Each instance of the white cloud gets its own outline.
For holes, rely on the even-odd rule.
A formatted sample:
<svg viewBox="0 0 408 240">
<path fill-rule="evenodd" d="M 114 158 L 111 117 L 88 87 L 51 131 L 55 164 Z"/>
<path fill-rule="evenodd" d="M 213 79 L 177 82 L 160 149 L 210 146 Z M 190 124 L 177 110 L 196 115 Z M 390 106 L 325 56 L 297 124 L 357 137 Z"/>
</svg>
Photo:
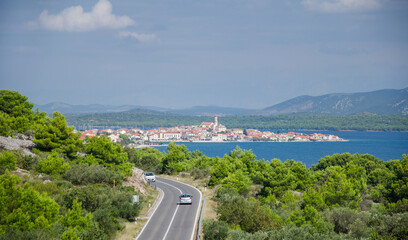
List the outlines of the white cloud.
<svg viewBox="0 0 408 240">
<path fill-rule="evenodd" d="M 66 8 L 58 14 L 55 15 L 49 14 L 47 10 L 43 11 L 35 22 L 30 22 L 28 26 L 43 28 L 49 30 L 57 31 L 80 32 L 90 31 L 98 29 L 108 28 L 113 29 L 121 29 L 135 24 L 133 20 L 127 16 L 115 16 L 112 12 L 112 4 L 107 0 L 99 0 L 90 12 L 84 12 L 82 6 L 75 6 Z"/>
<path fill-rule="evenodd" d="M 325 12 L 329 13 L 350 12 L 366 11 L 373 10 L 380 8 L 381 6 L 380 0 L 302 0 L 302 4 L 306 7 L 311 10 Z"/>
<path fill-rule="evenodd" d="M 125 32 L 120 32 L 119 35 L 121 37 L 129 37 L 134 38 L 141 42 L 147 42 L 152 41 L 156 39 L 156 36 L 153 34 L 140 34 L 135 32 L 123 31 Z"/>
</svg>

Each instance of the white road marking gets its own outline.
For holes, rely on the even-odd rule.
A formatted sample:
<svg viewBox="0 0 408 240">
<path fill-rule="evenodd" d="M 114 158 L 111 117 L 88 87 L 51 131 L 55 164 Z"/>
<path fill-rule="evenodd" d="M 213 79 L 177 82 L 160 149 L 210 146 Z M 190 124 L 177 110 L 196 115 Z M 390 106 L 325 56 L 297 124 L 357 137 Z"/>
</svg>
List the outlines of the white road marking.
<svg viewBox="0 0 408 240">
<path fill-rule="evenodd" d="M 170 223 L 165 234 L 163 238 L 163 240 L 165 240 L 166 237 L 169 231 L 173 221 L 178 210 L 179 206 L 178 204 L 176 210 L 173 215 Z M 174 186 L 164 182 L 160 182 L 163 184 L 176 188 L 180 193 L 181 195 L 182 191 L 180 189 Z"/>
<path fill-rule="evenodd" d="M 161 191 L 163 193 L 162 196 L 159 202 L 158 203 L 155 207 L 156 207 L 153 212 L 150 216 L 148 220 L 143 227 L 141 231 L 135 239 L 135 240 L 139 240 L 138 239 L 142 234 L 148 224 L 152 218 L 162 201 L 164 197 L 164 192 L 161 190 L 163 189 L 158 188 L 160 192 Z"/>
<path fill-rule="evenodd" d="M 200 199 L 199 201 L 200 203 L 197 209 L 195 221 L 194 227 L 192 232 L 191 239 L 192 240 L 194 239 L 194 234 L 196 229 L 198 217 L 201 206 L 201 204 L 202 194 L 200 190 L 193 186 L 177 181 L 175 181 L 170 179 L 164 178 L 167 180 L 169 180 L 175 182 L 180 183 L 193 188 L 197 190 L 198 191 L 200 195 Z M 181 192 L 181 190 L 177 188 L 180 192 Z M 168 183 L 167 185 L 169 185 Z M 171 184 L 170 186 L 172 186 Z"/>
</svg>

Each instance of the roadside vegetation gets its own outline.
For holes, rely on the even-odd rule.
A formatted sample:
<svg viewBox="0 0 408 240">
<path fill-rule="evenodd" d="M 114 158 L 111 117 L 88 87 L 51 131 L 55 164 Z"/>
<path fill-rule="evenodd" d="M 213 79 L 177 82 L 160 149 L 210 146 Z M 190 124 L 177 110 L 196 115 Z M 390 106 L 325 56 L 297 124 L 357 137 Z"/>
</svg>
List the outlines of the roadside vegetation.
<svg viewBox="0 0 408 240">
<path fill-rule="evenodd" d="M 64 116 L 58 112 L 54 113 L 52 119 L 44 113 L 32 110 L 33 104 L 29 103 L 26 97 L 16 92 L 5 90 L 0 90 L 0 136 L 29 139 L 34 142 L 35 146 L 32 150 L 34 154 L 24 154 L 22 150 L 9 151 L 0 148 L 0 239 L 112 239 L 119 230 L 123 229 L 124 222 L 132 221 L 137 217 L 144 202 L 142 195 L 139 203 L 133 203 L 133 195 L 140 194 L 131 187 L 121 186 L 125 179 L 132 174 L 132 164 L 128 160 L 127 154 L 120 145 L 115 144 L 105 138 L 96 138 L 83 141 L 79 139 L 80 135 L 73 132 L 73 127 L 68 127 Z"/>
<path fill-rule="evenodd" d="M 34 155 L 26 155 L 18 150 L 10 151 L 0 148 L 0 239 L 113 239 L 124 226 L 138 216 L 147 199 L 141 198 L 141 203 L 132 203 L 132 196 L 139 193 L 132 188 L 121 185 L 132 173 L 133 166 L 158 174 L 173 175 L 183 173 L 196 180 L 200 184 L 208 187 L 211 194 L 210 204 L 214 211 L 207 211 L 203 225 L 204 239 L 408 239 L 408 158 L 405 154 L 399 159 L 385 162 L 368 154 L 363 155 L 344 153 L 324 157 L 308 169 L 303 163 L 293 160 L 282 161 L 278 159 L 268 161 L 258 160 L 252 152 L 238 148 L 220 157 L 210 158 L 197 151 L 190 152 L 186 146 L 169 143 L 166 154 L 152 148 L 134 149 L 120 146 L 103 137 L 80 140 L 78 135 L 68 126 L 63 115 L 57 112 L 51 118 L 42 113 L 32 110 L 32 104 L 23 96 L 16 92 L 0 90 L 0 135 L 21 138 L 28 135 L 36 145 L 33 149 Z"/>
<path fill-rule="evenodd" d="M 216 217 L 209 215 L 203 225 L 204 239 L 408 239 L 408 157 L 404 154 L 400 160 L 382 161 L 369 154 L 336 154 L 322 158 L 318 163 L 309 168 L 300 162 L 289 160 L 283 162 L 277 159 L 269 161 L 258 160 L 252 152 L 237 148 L 221 158 L 209 158 L 197 151 L 189 152 L 185 146 L 170 143 L 167 153 L 157 159 L 160 163 L 155 171 L 160 173 L 189 175 L 202 190 L 204 185 L 208 185 L 213 192 L 211 200 L 216 202 L 215 209 Z M 136 150 L 138 153 L 153 152 L 160 156 L 158 150 L 146 149 Z"/>
</svg>

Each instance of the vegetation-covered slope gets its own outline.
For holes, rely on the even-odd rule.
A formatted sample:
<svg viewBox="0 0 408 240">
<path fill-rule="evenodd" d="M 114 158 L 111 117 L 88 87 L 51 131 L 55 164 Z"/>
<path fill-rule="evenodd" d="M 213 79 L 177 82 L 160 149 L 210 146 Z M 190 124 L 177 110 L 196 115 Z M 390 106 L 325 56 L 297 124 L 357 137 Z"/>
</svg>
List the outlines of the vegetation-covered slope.
<svg viewBox="0 0 408 240">
<path fill-rule="evenodd" d="M 321 96 L 300 96 L 270 107 L 263 109 L 258 113 L 267 115 L 272 114 L 307 113 L 319 113 L 341 115 L 357 114 L 366 112 L 374 114 L 387 115 L 408 115 L 408 88 L 397 90 L 387 89 L 370 92 L 356 93 L 349 93 L 329 94 Z"/>
<path fill-rule="evenodd" d="M 96 138 L 83 142 L 70 126 L 68 127 L 64 116 L 58 112 L 53 113 L 53 118 L 48 117 L 43 113 L 35 112 L 31 109 L 33 105 L 23 96 L 16 92 L 5 90 L 0 90 L 0 135 L 5 136 L 21 137 L 25 133 L 34 143 L 33 154 L 27 154 L 20 150 L 9 151 L 4 149 L 0 149 L 0 239 L 111 239 L 122 226 L 119 222 L 133 220 L 139 213 L 140 203 L 132 203 L 133 195 L 138 193 L 131 187 L 125 187 L 121 185 L 124 179 L 132 174 L 132 165 L 122 147 L 104 138 Z"/>
</svg>

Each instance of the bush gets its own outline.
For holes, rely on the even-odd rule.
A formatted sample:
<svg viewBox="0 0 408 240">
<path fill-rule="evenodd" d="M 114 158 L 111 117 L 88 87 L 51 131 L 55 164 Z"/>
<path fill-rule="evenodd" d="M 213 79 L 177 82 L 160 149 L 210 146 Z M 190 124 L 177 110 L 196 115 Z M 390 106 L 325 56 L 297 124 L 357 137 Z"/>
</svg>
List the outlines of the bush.
<svg viewBox="0 0 408 240">
<path fill-rule="evenodd" d="M 374 219 L 372 219 L 374 231 L 376 238 L 373 239 L 386 239 L 384 238 L 391 239 L 407 239 L 408 233 L 408 213 L 407 212 L 403 213 L 398 213 L 391 215 L 374 215 Z"/>
<path fill-rule="evenodd" d="M 119 172 L 99 165 L 73 165 L 70 169 L 66 171 L 63 177 L 67 180 L 71 182 L 76 185 L 81 185 L 101 183 L 113 185 L 114 181 L 118 184 L 122 183 L 124 178 Z"/>
<path fill-rule="evenodd" d="M 268 231 L 266 230 L 274 229 L 280 227 L 282 221 L 279 216 L 266 207 L 260 204 L 259 202 L 253 199 L 247 200 L 240 196 L 228 199 L 223 203 L 219 204 L 216 210 L 219 215 L 219 220 L 225 221 L 232 226 L 239 226 L 243 230 L 247 232 Z"/>
<path fill-rule="evenodd" d="M 0 155 L 0 174 L 4 174 L 6 170 L 7 169 L 11 171 L 16 169 L 17 158 L 16 157 L 11 151 L 3 151 Z"/>
<path fill-rule="evenodd" d="M 39 240 L 58 239 L 60 238 L 64 231 L 64 227 L 62 224 L 58 223 L 54 223 L 51 227 L 52 228 L 46 229 L 43 228 L 39 229 L 34 229 L 27 231 L 23 231 L 11 228 L 7 229 L 7 231 L 2 235 L 0 235 L 0 240 L 11 240 L 9 239 L 16 240 Z"/>
<path fill-rule="evenodd" d="M 52 152 L 46 159 L 40 159 L 37 166 L 38 171 L 43 173 L 50 174 L 60 174 L 64 173 L 68 168 L 69 170 L 69 164 L 65 162 L 64 158 L 60 158 L 56 152 Z"/>
<path fill-rule="evenodd" d="M 118 210 L 118 213 L 120 217 L 129 220 L 127 221 L 132 221 L 134 220 L 136 216 L 138 216 L 140 211 L 140 207 L 139 203 L 132 203 L 126 202 L 122 204 Z"/>
<path fill-rule="evenodd" d="M 228 224 L 222 221 L 216 221 L 212 219 L 208 219 L 210 220 L 204 220 L 203 224 L 203 228 L 204 240 L 223 240 L 227 238 L 228 234 Z"/>
<path fill-rule="evenodd" d="M 161 164 L 160 166 L 160 160 L 154 155 L 146 155 L 142 157 L 140 161 L 140 167 L 145 171 L 157 172 L 161 170 L 162 166 Z"/>
<path fill-rule="evenodd" d="M 64 205 L 68 208 L 72 208 L 72 203 L 74 199 L 78 199 L 82 204 L 83 208 L 90 212 L 94 212 L 100 209 L 106 209 L 112 217 L 119 217 L 124 218 L 129 220 L 133 220 L 139 213 L 140 208 L 138 204 L 132 204 L 133 196 L 135 193 L 132 188 L 121 187 L 117 187 L 114 191 L 109 187 L 103 186 L 92 185 L 79 188 L 75 188 L 68 194 L 64 196 Z"/>
<path fill-rule="evenodd" d="M 18 150 L 14 150 L 13 152 L 17 159 L 17 167 L 20 168 L 27 170 L 31 170 L 38 161 L 38 156 L 28 155 L 21 149 Z"/>
<path fill-rule="evenodd" d="M 368 217 L 366 212 L 359 212 L 356 210 L 346 208 L 338 207 L 340 208 L 335 208 L 325 212 L 323 215 L 325 219 L 329 222 L 334 225 L 334 232 L 339 233 L 349 234 L 351 231 L 356 232 L 357 230 L 354 225 L 358 224 L 360 228 L 368 228 L 367 225 L 368 221 Z"/>
<path fill-rule="evenodd" d="M 111 214 L 108 209 L 99 209 L 93 213 L 94 219 L 98 224 L 99 227 L 105 235 L 110 236 L 112 236 L 115 232 L 121 228 L 119 223 L 118 222 Z"/>
<path fill-rule="evenodd" d="M 244 232 L 240 230 L 233 230 L 229 232 L 227 240 L 268 240 L 268 233 L 266 232 L 261 232 L 261 231 L 254 233 L 253 234 Z"/>
<path fill-rule="evenodd" d="M 206 177 L 210 175 L 210 172 L 208 168 L 202 169 L 194 168 L 191 172 L 191 176 L 194 177 L 195 181 L 196 179 L 200 179 Z"/>
<path fill-rule="evenodd" d="M 268 232 L 268 238 L 265 239 L 274 239 L 301 240 L 316 240 L 337 239 L 351 239 L 349 238 L 341 238 L 337 235 L 333 233 L 325 234 L 317 233 L 313 227 L 309 225 L 305 225 L 300 227 L 292 226 L 294 225 L 288 225 L 290 226 L 286 226 L 281 229 Z"/>
<path fill-rule="evenodd" d="M 0 221 L 0 235 L 8 228 L 11 228 L 23 231 L 29 231 L 38 228 L 48 228 L 57 220 L 60 207 L 54 200 L 47 196 L 40 194 L 32 188 L 26 185 L 23 187 L 16 185 L 21 181 L 18 177 L 11 175 L 7 170 L 6 174 L 0 176 Z"/>
</svg>

